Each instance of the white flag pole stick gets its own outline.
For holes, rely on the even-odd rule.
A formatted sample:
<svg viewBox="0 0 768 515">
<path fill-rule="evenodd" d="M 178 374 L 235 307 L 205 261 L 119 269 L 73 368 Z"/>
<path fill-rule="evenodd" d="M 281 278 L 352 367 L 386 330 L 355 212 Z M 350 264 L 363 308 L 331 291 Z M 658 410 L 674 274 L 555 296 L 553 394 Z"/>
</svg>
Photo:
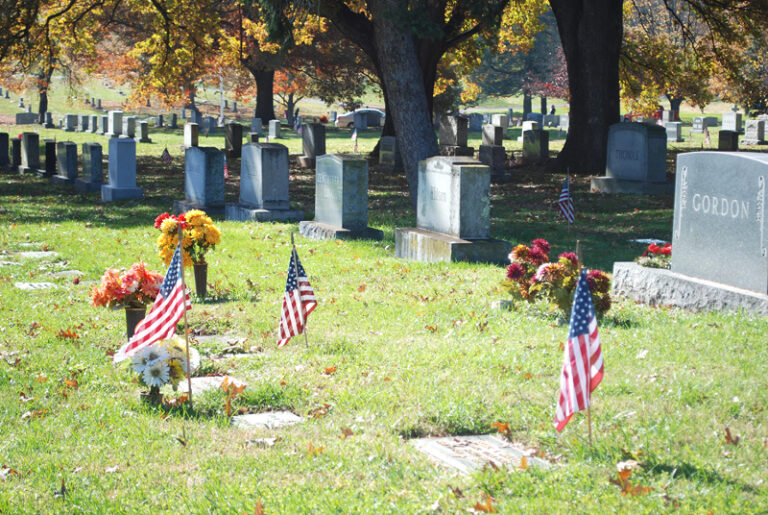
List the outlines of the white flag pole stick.
<svg viewBox="0 0 768 515">
<path fill-rule="evenodd" d="M 180 261 L 180 274 L 182 285 L 182 291 L 184 307 L 184 331 L 186 346 L 186 357 L 187 361 L 186 374 L 188 386 L 188 400 L 190 408 L 192 407 L 192 389 L 190 369 L 191 369 L 190 347 L 188 331 L 186 297 L 186 288 L 184 276 L 184 270 L 183 247 L 180 245 L 183 240 L 183 235 L 182 222 L 178 222 L 178 239 L 181 250 Z"/>
</svg>

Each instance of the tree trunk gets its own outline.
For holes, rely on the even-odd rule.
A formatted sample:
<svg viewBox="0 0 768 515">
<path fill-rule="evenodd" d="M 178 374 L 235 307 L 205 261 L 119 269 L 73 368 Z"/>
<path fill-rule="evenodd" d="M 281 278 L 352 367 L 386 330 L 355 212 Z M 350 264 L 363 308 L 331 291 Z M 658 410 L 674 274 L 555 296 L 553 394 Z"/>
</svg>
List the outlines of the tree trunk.
<svg viewBox="0 0 768 515">
<path fill-rule="evenodd" d="M 565 145 L 557 160 L 560 169 L 570 168 L 572 172 L 602 175 L 605 170 L 608 127 L 619 120 L 620 107 L 619 100 L 619 54 L 622 38 L 622 0 L 549 0 L 556 19 L 565 56 L 569 80 L 570 100 L 570 111 L 569 130 Z"/>
<path fill-rule="evenodd" d="M 417 54 L 413 37 L 397 20 L 398 16 L 392 16 L 402 8 L 399 0 L 369 0 L 368 4 L 374 24 L 374 36 L 381 75 L 388 93 L 388 102 L 403 159 L 412 205 L 416 207 L 418 188 L 418 165 L 419 161 L 438 154 L 437 141 L 432 124 L 424 82 L 424 78 Z"/>
<path fill-rule="evenodd" d="M 526 121 L 528 114 L 532 112 L 532 101 L 531 92 L 528 90 L 524 90 L 523 95 L 523 116 L 521 120 Z"/>
<path fill-rule="evenodd" d="M 39 106 L 38 110 L 39 116 L 39 124 L 45 124 L 45 117 L 48 107 L 48 99 L 47 92 L 49 88 L 53 71 L 52 67 L 47 71 L 41 71 L 38 75 Z"/>
<path fill-rule="evenodd" d="M 274 94 L 273 90 L 274 78 L 274 70 L 259 70 L 248 68 L 255 80 L 257 87 L 257 94 L 256 105 L 254 114 L 256 118 L 261 118 L 262 122 L 266 123 L 271 120 L 276 118 L 274 110 Z"/>
<path fill-rule="evenodd" d="M 541 114 L 546 116 L 547 112 L 547 97 L 545 96 L 541 96 L 540 104 Z"/>
</svg>

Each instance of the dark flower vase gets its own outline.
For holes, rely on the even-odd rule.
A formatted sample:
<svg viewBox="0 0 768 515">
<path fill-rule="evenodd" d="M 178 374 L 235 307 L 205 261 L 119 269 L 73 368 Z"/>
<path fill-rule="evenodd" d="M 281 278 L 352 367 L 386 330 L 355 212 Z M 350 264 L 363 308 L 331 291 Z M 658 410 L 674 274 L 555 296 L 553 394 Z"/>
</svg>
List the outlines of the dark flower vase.
<svg viewBox="0 0 768 515">
<path fill-rule="evenodd" d="M 146 307 L 138 308 L 126 307 L 125 310 L 126 316 L 127 338 L 130 339 L 134 334 L 137 324 L 145 317 Z"/>
<path fill-rule="evenodd" d="M 149 392 L 140 392 L 140 400 L 144 403 L 156 406 L 158 406 L 162 403 L 163 397 L 158 386 L 151 386 Z"/>
<path fill-rule="evenodd" d="M 207 292 L 207 273 L 208 263 L 193 263 L 194 271 L 196 295 L 201 298 L 206 298 Z"/>
</svg>

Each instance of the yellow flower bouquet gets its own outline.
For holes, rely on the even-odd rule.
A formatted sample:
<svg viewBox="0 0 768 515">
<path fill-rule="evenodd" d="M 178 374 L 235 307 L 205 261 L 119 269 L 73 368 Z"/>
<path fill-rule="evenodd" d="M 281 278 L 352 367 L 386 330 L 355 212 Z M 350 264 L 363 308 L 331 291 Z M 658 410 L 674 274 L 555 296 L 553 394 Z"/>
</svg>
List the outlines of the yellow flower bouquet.
<svg viewBox="0 0 768 515">
<path fill-rule="evenodd" d="M 220 243 L 221 234 L 219 229 L 214 225 L 211 219 L 203 210 L 191 210 L 183 214 L 175 216 L 164 213 L 157 217 L 154 226 L 162 232 L 158 237 L 157 242 L 159 254 L 165 265 L 169 265 L 178 242 L 178 225 L 182 225 L 182 244 L 184 265 L 206 263 L 205 255 L 209 250 L 213 250 L 216 244 Z"/>
</svg>

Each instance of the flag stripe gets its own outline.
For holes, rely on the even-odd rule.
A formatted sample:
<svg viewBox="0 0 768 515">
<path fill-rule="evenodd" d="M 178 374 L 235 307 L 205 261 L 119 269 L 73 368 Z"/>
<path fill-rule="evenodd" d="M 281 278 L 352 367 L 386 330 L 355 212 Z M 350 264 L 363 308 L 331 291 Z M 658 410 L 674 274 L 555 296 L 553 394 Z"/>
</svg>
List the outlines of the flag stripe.
<svg viewBox="0 0 768 515">
<path fill-rule="evenodd" d="M 307 317 L 317 305 L 313 291 L 294 248 L 292 251 L 286 283 L 286 289 L 284 293 L 281 317 L 278 327 L 278 347 L 282 347 L 294 336 L 303 332 L 306 324 Z"/>
<path fill-rule="evenodd" d="M 570 193 L 569 184 L 569 179 L 566 178 L 558 200 L 558 206 L 559 210 L 569 223 L 574 223 L 575 219 L 575 211 Z"/>
</svg>

